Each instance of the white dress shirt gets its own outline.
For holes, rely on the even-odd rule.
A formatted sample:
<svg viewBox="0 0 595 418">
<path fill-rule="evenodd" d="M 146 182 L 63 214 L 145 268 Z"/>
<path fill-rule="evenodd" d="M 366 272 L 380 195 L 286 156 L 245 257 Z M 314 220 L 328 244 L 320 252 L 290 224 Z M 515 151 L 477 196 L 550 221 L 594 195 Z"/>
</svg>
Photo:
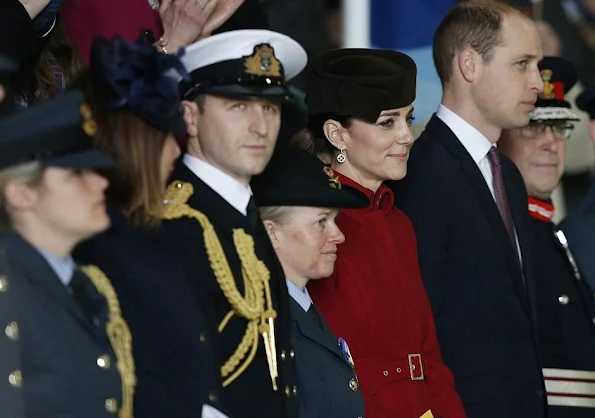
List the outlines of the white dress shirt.
<svg viewBox="0 0 595 418">
<path fill-rule="evenodd" d="M 217 193 L 233 207 L 245 216 L 247 215 L 247 207 L 252 195 L 252 191 L 249 185 L 247 187 L 232 177 L 206 162 L 188 154 L 183 155 L 183 163 L 199 178 L 212 189 Z"/>
</svg>

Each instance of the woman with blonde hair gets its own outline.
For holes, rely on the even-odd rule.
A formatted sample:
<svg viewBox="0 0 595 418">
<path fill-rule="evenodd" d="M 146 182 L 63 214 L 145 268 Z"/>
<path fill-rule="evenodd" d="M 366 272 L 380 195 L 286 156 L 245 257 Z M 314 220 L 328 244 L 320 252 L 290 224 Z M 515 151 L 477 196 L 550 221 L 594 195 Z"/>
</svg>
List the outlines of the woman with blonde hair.
<svg viewBox="0 0 595 418">
<path fill-rule="evenodd" d="M 330 418 L 363 417 L 364 413 L 363 397 L 357 386 L 357 379 L 347 344 L 343 338 L 336 338 L 312 302 L 306 288 L 308 282 L 328 277 L 333 272 L 337 249 L 346 239 L 334 221 L 340 208 L 360 208 L 369 205 L 363 193 L 343 190 L 337 176 L 314 156 L 300 149 L 290 148 L 276 152 L 264 173 L 252 179 L 251 185 L 267 232 L 284 271 L 290 296 L 292 326 L 291 342 L 295 351 L 300 403 L 299 418 Z"/>
<path fill-rule="evenodd" d="M 118 302 L 109 283 L 93 278 L 86 268 L 77 266 L 70 253 L 78 243 L 107 229 L 109 225 L 104 193 L 109 182 L 95 170 L 111 167 L 114 163 L 106 154 L 93 149 L 92 138 L 96 125 L 79 92 L 69 92 L 60 97 L 22 111 L 0 118 L 0 262 L 0 321 L 5 329 L 0 339 L 0 416 L 14 418 L 35 417 L 58 418 L 67 416 L 97 418 L 120 411 L 123 417 L 131 414 L 134 373 L 132 354 L 129 346 L 130 334 L 118 311 Z M 118 336 L 110 331 L 118 327 Z"/>
</svg>

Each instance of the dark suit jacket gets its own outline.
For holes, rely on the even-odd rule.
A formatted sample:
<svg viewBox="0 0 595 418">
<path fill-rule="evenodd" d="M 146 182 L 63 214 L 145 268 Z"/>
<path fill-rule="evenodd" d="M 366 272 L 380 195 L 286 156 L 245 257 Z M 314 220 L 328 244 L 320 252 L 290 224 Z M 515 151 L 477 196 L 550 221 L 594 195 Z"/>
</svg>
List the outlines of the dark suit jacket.
<svg viewBox="0 0 595 418">
<path fill-rule="evenodd" d="M 264 345 L 261 337 L 256 355 L 249 367 L 234 382 L 222 390 L 222 402 L 228 408 L 230 417 L 235 418 L 259 416 L 272 418 L 293 417 L 297 412 L 297 402 L 294 395 L 296 381 L 293 358 L 290 354 L 290 318 L 289 298 L 283 272 L 262 223 L 253 228 L 246 217 L 230 205 L 219 195 L 191 172 L 180 159 L 171 180 L 191 183 L 195 190 L 188 202 L 190 206 L 206 215 L 214 226 L 232 270 L 239 292 L 244 296 L 244 287 L 240 262 L 234 245 L 232 232 L 233 228 L 241 228 L 254 237 L 256 256 L 265 263 L 271 274 L 269 282 L 273 301 L 273 306 L 277 313 L 276 332 L 279 378 L 277 392 L 273 391 Z M 164 222 L 163 231 L 171 245 L 176 248 L 189 270 L 191 286 L 200 306 L 212 306 L 211 310 L 205 312 L 213 333 L 217 335 L 215 346 L 222 365 L 237 348 L 246 330 L 247 320 L 234 315 L 221 333 L 216 332 L 218 325 L 230 311 L 231 307 L 218 284 L 209 262 L 204 243 L 202 226 L 195 219 L 183 218 Z"/>
<path fill-rule="evenodd" d="M 123 316 L 131 331 L 137 379 L 134 401 L 135 418 L 167 417 L 172 418 L 200 418 L 203 404 L 211 403 L 218 408 L 217 402 L 208 401 L 209 396 L 218 395 L 220 383 L 206 319 L 193 297 L 185 269 L 165 243 L 158 230 L 146 230 L 130 226 L 121 212 L 112 207 L 109 211 L 112 227 L 106 232 L 80 245 L 74 253 L 76 260 L 98 266 L 110 280 L 118 296 Z"/>
<path fill-rule="evenodd" d="M 0 318 L 3 328 L 14 321 L 19 331 L 10 338 L 3 331 L 0 342 L 0 416 L 8 418 L 63 418 L 67 417 L 106 418 L 115 416 L 106 410 L 106 400 L 112 398 L 120 405 L 122 391 L 120 377 L 116 367 L 116 359 L 105 332 L 107 313 L 105 300 L 88 280 L 86 288 L 96 306 L 101 307 L 96 317 L 100 326 L 95 326 L 87 318 L 46 261 L 36 250 L 15 233 L 2 233 L 0 237 Z M 9 382 L 9 375 L 15 371 L 21 371 L 23 380 L 21 388 L 13 387 Z M 110 366 L 105 369 L 98 366 L 97 359 L 105 355 L 110 357 Z"/>
<path fill-rule="evenodd" d="M 566 236 L 573 254 L 582 271 L 583 275 L 589 283 L 591 289 L 595 289 L 595 185 L 590 191 L 584 202 L 578 211 L 567 216 L 560 225 Z"/>
<path fill-rule="evenodd" d="M 300 394 L 300 418 L 362 418 L 365 412 L 364 401 L 361 392 L 356 384 L 357 380 L 354 370 L 347 362 L 335 337 L 323 318 L 321 329 L 294 299 L 290 299 L 292 316 L 292 344 L 296 351 L 296 364 Z"/>
<path fill-rule="evenodd" d="M 477 165 L 454 134 L 441 120 L 434 116 L 412 148 L 405 179 L 394 184 L 396 204 L 410 217 L 416 231 L 421 271 L 435 318 L 437 333 L 444 361 L 454 373 L 457 388 L 469 417 L 539 418 L 543 416 L 545 404 L 544 391 L 538 355 L 534 308 L 535 303 L 534 280 L 527 236 L 528 224 L 527 197 L 523 182 L 518 171 L 508 159 L 502 158 L 503 175 L 522 255 L 522 271 L 494 200 Z"/>
</svg>

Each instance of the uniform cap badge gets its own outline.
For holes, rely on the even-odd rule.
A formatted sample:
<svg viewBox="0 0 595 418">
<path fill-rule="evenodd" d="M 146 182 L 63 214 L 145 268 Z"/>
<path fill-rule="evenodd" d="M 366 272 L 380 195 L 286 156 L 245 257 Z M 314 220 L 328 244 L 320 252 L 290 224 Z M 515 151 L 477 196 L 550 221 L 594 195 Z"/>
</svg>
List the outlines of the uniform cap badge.
<svg viewBox="0 0 595 418">
<path fill-rule="evenodd" d="M 340 190 L 341 188 L 341 184 L 339 178 L 335 174 L 333 170 L 329 167 L 325 166 L 323 169 L 325 173 L 329 178 L 329 183 L 330 187 L 335 188 Z"/>
<path fill-rule="evenodd" d="M 89 105 L 83 102 L 80 107 L 80 113 L 84 120 L 82 124 L 82 128 L 85 133 L 89 136 L 94 136 L 97 132 L 98 128 L 97 123 L 93 117 L 92 111 Z"/>
<path fill-rule="evenodd" d="M 280 61 L 275 57 L 274 50 L 269 44 L 260 44 L 255 47 L 252 55 L 244 57 L 243 61 L 245 68 L 245 73 L 258 76 L 278 77 L 282 77 L 281 69 L 282 69 Z"/>
<path fill-rule="evenodd" d="M 544 85 L 543 93 L 540 94 L 543 99 L 555 99 L 555 89 L 554 84 L 550 81 L 554 72 L 550 69 L 544 69 L 540 71 L 540 72 Z"/>
</svg>

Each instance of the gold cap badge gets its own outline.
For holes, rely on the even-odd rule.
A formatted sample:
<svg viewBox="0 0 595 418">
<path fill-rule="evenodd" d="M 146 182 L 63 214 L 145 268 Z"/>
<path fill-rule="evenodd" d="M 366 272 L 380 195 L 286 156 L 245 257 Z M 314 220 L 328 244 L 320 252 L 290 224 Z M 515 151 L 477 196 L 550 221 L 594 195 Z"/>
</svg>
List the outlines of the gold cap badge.
<svg viewBox="0 0 595 418">
<path fill-rule="evenodd" d="M 555 99 L 555 91 L 554 86 L 550 81 L 553 74 L 552 69 L 543 69 L 540 73 L 544 83 L 543 93 L 540 94 L 543 99 Z"/>
<path fill-rule="evenodd" d="M 278 77 L 282 77 L 281 68 L 281 64 L 274 54 L 274 50 L 269 44 L 262 44 L 256 46 L 252 55 L 243 58 L 246 73 L 249 74 L 259 76 Z"/>
<path fill-rule="evenodd" d="M 330 187 L 335 188 L 340 190 L 341 188 L 341 184 L 339 179 L 331 168 L 325 166 L 323 169 L 325 173 L 329 178 L 329 183 Z"/>
<path fill-rule="evenodd" d="M 97 123 L 93 117 L 92 111 L 89 105 L 83 102 L 80 107 L 80 112 L 84 120 L 82 124 L 82 128 L 85 133 L 89 136 L 94 136 L 97 132 L 98 128 Z"/>
</svg>

